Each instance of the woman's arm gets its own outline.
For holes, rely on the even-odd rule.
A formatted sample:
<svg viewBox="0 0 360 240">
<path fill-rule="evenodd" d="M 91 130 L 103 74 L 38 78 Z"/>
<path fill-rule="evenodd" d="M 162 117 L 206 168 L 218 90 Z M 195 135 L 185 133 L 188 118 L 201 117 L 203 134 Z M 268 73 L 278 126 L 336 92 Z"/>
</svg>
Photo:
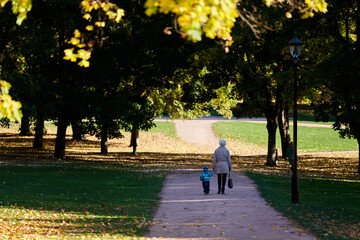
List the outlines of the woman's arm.
<svg viewBox="0 0 360 240">
<path fill-rule="evenodd" d="M 213 171 L 215 169 L 216 165 L 217 157 L 216 156 L 216 152 L 215 150 L 213 157 L 212 165 Z"/>
<path fill-rule="evenodd" d="M 228 159 L 227 160 L 229 168 L 229 171 L 231 171 L 232 167 L 231 161 L 231 157 L 229 151 L 228 152 Z"/>
</svg>

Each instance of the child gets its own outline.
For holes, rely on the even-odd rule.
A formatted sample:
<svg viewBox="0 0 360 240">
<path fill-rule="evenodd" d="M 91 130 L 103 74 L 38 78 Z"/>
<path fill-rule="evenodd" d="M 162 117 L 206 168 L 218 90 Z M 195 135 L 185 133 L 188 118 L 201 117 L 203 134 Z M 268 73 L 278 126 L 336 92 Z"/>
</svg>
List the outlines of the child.
<svg viewBox="0 0 360 240">
<path fill-rule="evenodd" d="M 210 177 L 213 176 L 214 172 L 209 173 L 208 170 L 208 166 L 204 166 L 203 171 L 200 176 L 200 179 L 202 182 L 203 187 L 205 195 L 209 194 L 210 188 Z"/>
</svg>

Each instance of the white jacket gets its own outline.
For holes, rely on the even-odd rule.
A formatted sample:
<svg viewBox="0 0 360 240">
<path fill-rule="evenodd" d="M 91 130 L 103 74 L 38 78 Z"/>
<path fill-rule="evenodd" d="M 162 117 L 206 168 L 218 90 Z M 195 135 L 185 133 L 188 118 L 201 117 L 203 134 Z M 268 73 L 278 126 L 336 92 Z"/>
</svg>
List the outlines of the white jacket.
<svg viewBox="0 0 360 240">
<path fill-rule="evenodd" d="M 223 146 L 220 146 L 220 147 L 216 149 L 214 153 L 212 167 L 217 174 L 224 173 L 229 174 L 230 171 L 232 167 L 231 164 L 231 159 L 229 151 Z"/>
</svg>

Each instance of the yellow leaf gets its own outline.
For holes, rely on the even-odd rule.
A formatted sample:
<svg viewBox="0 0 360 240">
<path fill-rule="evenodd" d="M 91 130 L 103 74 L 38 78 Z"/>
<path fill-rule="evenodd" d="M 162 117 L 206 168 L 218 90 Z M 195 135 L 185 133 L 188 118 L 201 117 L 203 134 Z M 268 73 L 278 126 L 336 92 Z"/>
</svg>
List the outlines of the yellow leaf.
<svg viewBox="0 0 360 240">
<path fill-rule="evenodd" d="M 104 21 L 100 22 L 99 21 L 95 22 L 95 25 L 99 27 L 105 27 L 105 22 Z"/>
<path fill-rule="evenodd" d="M 117 22 L 119 22 L 121 19 L 125 14 L 123 9 L 118 9 L 117 12 L 117 16 L 115 20 Z"/>
<path fill-rule="evenodd" d="M 73 53 L 74 48 L 70 49 L 66 49 L 64 50 L 65 56 L 62 58 L 65 60 L 69 60 L 73 62 L 76 62 L 78 57 L 78 55 Z"/>
<path fill-rule="evenodd" d="M 73 53 L 74 48 L 70 48 L 72 49 L 66 49 L 64 50 L 65 56 L 71 56 Z"/>
<path fill-rule="evenodd" d="M 265 2 L 268 7 L 270 7 L 270 6 L 273 1 L 274 0 L 266 0 L 266 2 Z"/>
<path fill-rule="evenodd" d="M 86 60 L 83 60 L 79 62 L 78 65 L 82 67 L 89 67 L 90 63 L 90 62 Z"/>
<path fill-rule="evenodd" d="M 80 38 L 81 34 L 79 30 L 77 29 L 75 29 L 74 32 L 74 37 L 76 38 Z"/>
<path fill-rule="evenodd" d="M 89 20 L 91 17 L 92 16 L 88 13 L 83 16 L 84 19 Z"/>
<path fill-rule="evenodd" d="M 82 49 L 78 50 L 79 59 L 80 58 L 86 60 L 88 60 L 91 56 L 91 52 L 89 51 L 83 50 L 85 49 Z"/>
<path fill-rule="evenodd" d="M 72 37 L 69 42 L 70 43 L 73 45 L 77 45 L 81 42 L 80 41 L 78 38 Z"/>
<path fill-rule="evenodd" d="M 274 228 L 273 226 L 273 230 L 277 230 L 279 228 L 275 226 Z"/>
<path fill-rule="evenodd" d="M 93 25 L 87 25 L 86 28 L 87 31 L 93 31 L 94 29 Z"/>
</svg>

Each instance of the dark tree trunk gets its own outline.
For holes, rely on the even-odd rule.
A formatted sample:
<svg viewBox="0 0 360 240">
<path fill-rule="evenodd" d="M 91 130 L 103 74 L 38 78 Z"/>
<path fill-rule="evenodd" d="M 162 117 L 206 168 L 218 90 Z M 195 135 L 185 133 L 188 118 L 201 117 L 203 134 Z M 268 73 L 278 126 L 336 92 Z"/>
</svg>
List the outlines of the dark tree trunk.
<svg viewBox="0 0 360 240">
<path fill-rule="evenodd" d="M 278 121 L 280 136 L 281 140 L 282 156 L 283 157 L 285 157 L 286 153 L 286 152 L 291 141 L 290 135 L 289 120 L 289 111 L 287 107 L 281 107 L 280 111 L 279 112 Z"/>
<path fill-rule="evenodd" d="M 103 129 L 101 133 L 101 153 L 103 154 L 107 154 L 108 152 L 108 134 L 106 129 Z"/>
<path fill-rule="evenodd" d="M 25 111 L 23 111 L 23 115 L 21 119 L 20 135 L 23 136 L 31 136 L 32 134 L 30 130 L 30 121 L 29 114 Z"/>
<path fill-rule="evenodd" d="M 357 8 L 355 16 L 356 28 L 356 35 L 359 36 L 360 36 L 360 0 L 357 0 L 356 2 Z M 357 52 L 358 54 L 360 51 L 360 41 L 358 37 L 355 43 L 355 49 Z"/>
<path fill-rule="evenodd" d="M 266 107 L 265 114 L 267 121 L 267 125 L 266 125 L 268 133 L 268 149 L 266 165 L 269 166 L 276 166 L 276 151 L 277 153 L 276 146 L 276 133 L 278 125 L 279 107 L 280 109 L 279 104 L 281 96 L 281 92 L 278 88 L 276 94 L 276 99 L 275 106 L 273 102 L 272 89 L 269 85 L 265 85 L 267 90 L 265 94 L 266 100 Z"/>
<path fill-rule="evenodd" d="M 277 123 L 277 119 L 267 117 L 267 127 L 266 125 L 268 132 L 268 150 L 266 166 L 275 166 L 276 164 L 276 137 Z"/>
<path fill-rule="evenodd" d="M 60 116 L 58 120 L 58 124 L 56 141 L 55 146 L 55 152 L 54 156 L 57 158 L 63 158 L 65 157 L 66 139 L 66 130 L 68 125 L 68 121 L 64 116 Z"/>
<path fill-rule="evenodd" d="M 83 134 L 82 121 L 80 120 L 73 120 L 75 121 L 71 121 L 71 125 L 73 133 L 72 141 L 73 140 L 82 140 Z"/>
<path fill-rule="evenodd" d="M 139 129 L 137 125 L 135 124 L 133 124 L 132 133 L 131 131 L 131 135 L 130 148 L 132 145 L 133 149 L 133 154 L 135 154 L 136 156 L 137 147 L 139 143 Z"/>
<path fill-rule="evenodd" d="M 33 148 L 39 148 L 39 149 L 43 148 L 43 142 L 44 124 L 44 119 L 43 115 L 41 111 L 38 111 L 37 113 L 37 117 L 35 127 L 35 136 L 33 144 Z"/>
<path fill-rule="evenodd" d="M 359 175 L 360 173 L 360 138 L 357 138 L 359 151 L 359 159 L 358 170 Z"/>
</svg>

